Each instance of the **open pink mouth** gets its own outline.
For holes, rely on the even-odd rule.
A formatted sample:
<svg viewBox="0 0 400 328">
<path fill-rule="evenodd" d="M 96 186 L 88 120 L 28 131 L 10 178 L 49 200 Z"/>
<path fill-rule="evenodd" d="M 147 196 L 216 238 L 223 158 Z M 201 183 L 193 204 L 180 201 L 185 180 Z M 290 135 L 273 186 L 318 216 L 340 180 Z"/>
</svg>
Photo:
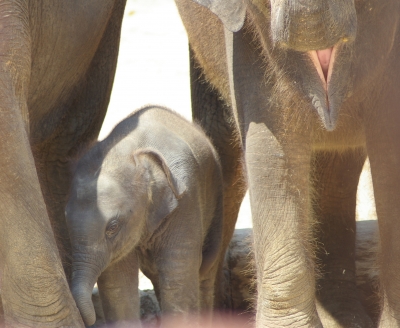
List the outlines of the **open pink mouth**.
<svg viewBox="0 0 400 328">
<path fill-rule="evenodd" d="M 331 48 L 321 50 L 317 50 L 309 51 L 308 53 L 312 60 L 323 83 L 326 90 L 327 90 L 328 86 L 331 76 L 337 48 L 336 46 Z"/>
</svg>

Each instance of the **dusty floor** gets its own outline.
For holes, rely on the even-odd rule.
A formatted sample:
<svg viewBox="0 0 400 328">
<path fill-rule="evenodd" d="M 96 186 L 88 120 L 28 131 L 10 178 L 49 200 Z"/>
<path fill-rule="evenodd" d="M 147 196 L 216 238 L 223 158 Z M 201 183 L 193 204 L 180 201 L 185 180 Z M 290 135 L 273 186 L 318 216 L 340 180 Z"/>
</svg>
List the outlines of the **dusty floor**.
<svg viewBox="0 0 400 328">
<path fill-rule="evenodd" d="M 189 80 L 188 50 L 186 34 L 173 0 L 128 0 L 123 23 L 119 58 L 112 96 L 108 112 L 100 134 L 100 139 L 106 137 L 113 127 L 135 109 L 147 104 L 158 104 L 167 106 L 182 114 L 186 118 L 191 119 L 191 114 Z M 357 216 L 360 220 L 372 219 L 376 217 L 372 193 L 368 162 L 360 180 Z M 251 216 L 248 196 L 246 196 L 241 208 L 237 225 L 238 228 L 251 227 Z M 150 288 L 151 284 L 143 279 L 140 285 L 141 289 Z"/>
</svg>

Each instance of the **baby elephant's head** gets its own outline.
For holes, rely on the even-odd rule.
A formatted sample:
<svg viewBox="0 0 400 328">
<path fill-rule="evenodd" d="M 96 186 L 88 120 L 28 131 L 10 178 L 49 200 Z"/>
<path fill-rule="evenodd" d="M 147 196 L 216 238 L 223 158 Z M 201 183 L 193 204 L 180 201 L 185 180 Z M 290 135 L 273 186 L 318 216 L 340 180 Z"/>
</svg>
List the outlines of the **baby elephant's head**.
<svg viewBox="0 0 400 328">
<path fill-rule="evenodd" d="M 73 253 L 72 274 L 72 293 L 86 325 L 92 325 L 95 321 L 95 313 L 91 298 L 92 289 L 99 276 L 111 262 L 116 262 L 133 250 L 143 238 L 150 235 L 171 212 L 175 210 L 184 188 L 172 175 L 162 155 L 155 150 L 147 149 L 140 149 L 132 155 L 126 156 L 117 156 L 113 154 L 99 161 L 90 155 L 82 157 L 73 178 L 72 187 L 66 209 L 66 218 L 71 240 Z"/>
</svg>

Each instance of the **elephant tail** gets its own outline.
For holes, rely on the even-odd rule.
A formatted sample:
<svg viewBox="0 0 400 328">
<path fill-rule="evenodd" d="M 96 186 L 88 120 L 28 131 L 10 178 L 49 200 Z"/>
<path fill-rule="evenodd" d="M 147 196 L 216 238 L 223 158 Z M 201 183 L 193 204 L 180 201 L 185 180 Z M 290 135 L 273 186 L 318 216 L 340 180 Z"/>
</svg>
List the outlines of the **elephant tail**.
<svg viewBox="0 0 400 328">
<path fill-rule="evenodd" d="M 223 243 L 223 217 L 223 199 L 222 188 L 217 191 L 216 204 L 213 217 L 210 224 L 203 244 L 202 255 L 202 263 L 200 269 L 200 275 L 203 275 L 214 267 L 218 260 L 225 257 L 220 253 L 225 250 L 222 249 Z"/>
</svg>

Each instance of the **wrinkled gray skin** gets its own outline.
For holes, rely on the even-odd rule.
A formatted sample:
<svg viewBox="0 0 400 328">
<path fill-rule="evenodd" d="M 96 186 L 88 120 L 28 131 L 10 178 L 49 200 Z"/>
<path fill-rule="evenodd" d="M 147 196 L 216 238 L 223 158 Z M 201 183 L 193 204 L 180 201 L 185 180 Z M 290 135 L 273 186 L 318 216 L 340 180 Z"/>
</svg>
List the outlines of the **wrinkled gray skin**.
<svg viewBox="0 0 400 328">
<path fill-rule="evenodd" d="M 225 250 L 221 250 L 223 231 L 222 174 L 217 154 L 202 131 L 175 113 L 162 107 L 146 107 L 137 111 L 117 125 L 108 137 L 91 148 L 78 162 L 66 210 L 67 223 L 73 247 L 72 278 L 71 290 L 85 323 L 89 325 L 94 323 L 95 317 L 91 296 L 93 286 L 97 280 L 107 322 L 124 321 L 132 322 L 139 319 L 138 262 L 142 271 L 152 280 L 163 313 L 178 314 L 212 309 L 215 279 Z"/>
<path fill-rule="evenodd" d="M 220 155 L 224 177 L 224 211 L 236 214 L 236 204 L 243 198 L 243 192 L 233 186 L 240 177 L 240 163 L 231 170 L 232 164 L 239 163 L 243 148 L 253 218 L 258 294 L 256 327 L 321 327 L 322 323 L 327 327 L 371 327 L 371 322 L 356 296 L 354 254 L 356 189 L 363 162 L 369 155 L 382 245 L 379 261 L 381 310 L 379 327 L 400 327 L 400 236 L 400 168 L 400 92 L 400 65 L 399 0 L 225 0 L 175 0 L 187 31 L 191 50 L 192 96 L 193 115 L 212 138 Z M 332 56 L 324 63 L 323 55 L 328 53 Z"/>
<path fill-rule="evenodd" d="M 64 212 L 70 181 L 69 159 L 76 156 L 79 149 L 96 139 L 106 112 L 111 90 L 117 59 L 120 30 L 125 0 L 88 1 L 40 0 L 31 1 L 15 0 L 2 0 L 0 7 L 0 210 L 0 263 L 1 293 L 6 326 L 31 327 L 79 327 L 83 324 L 69 289 L 63 267 L 69 272 L 68 253 L 69 241 L 65 223 Z M 60 247 L 58 252 L 55 239 Z"/>
</svg>

